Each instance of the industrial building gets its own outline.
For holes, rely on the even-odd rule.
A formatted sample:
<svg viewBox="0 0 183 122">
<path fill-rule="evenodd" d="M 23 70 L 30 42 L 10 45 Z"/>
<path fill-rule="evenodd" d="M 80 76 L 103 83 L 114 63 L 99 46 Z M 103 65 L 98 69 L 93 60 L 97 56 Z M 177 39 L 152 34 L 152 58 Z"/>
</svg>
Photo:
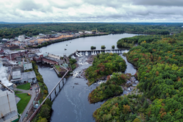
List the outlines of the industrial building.
<svg viewBox="0 0 183 122">
<path fill-rule="evenodd" d="M 0 117 L 0 122 L 10 122 L 14 121 L 18 119 L 18 115 L 17 108 L 16 104 L 15 95 L 13 91 L 7 88 L 6 89 L 4 85 L 3 87 L 1 83 L 0 85 L 0 114 L 1 112 Z"/>
<path fill-rule="evenodd" d="M 36 76 L 34 71 L 24 72 L 21 71 L 23 70 L 22 67 L 12 67 L 11 76 L 11 82 L 15 84 L 19 84 L 26 83 L 27 82 L 32 83 L 32 84 L 37 82 Z M 30 68 L 29 66 L 28 70 Z M 32 64 L 31 65 L 32 67 Z"/>
</svg>

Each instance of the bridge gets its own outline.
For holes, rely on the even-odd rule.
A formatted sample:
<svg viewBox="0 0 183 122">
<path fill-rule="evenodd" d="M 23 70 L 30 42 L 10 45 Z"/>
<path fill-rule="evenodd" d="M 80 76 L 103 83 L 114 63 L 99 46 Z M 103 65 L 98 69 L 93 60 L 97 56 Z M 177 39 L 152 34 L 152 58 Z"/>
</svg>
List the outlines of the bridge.
<svg viewBox="0 0 183 122">
<path fill-rule="evenodd" d="M 42 102 L 38 108 L 36 110 L 27 121 L 28 122 L 30 122 L 32 119 L 33 121 L 33 119 L 39 111 L 44 103 L 45 103 L 46 100 L 49 99 L 52 101 L 56 100 L 55 99 L 58 95 L 60 91 L 61 91 L 65 84 L 66 82 L 65 77 L 68 73 L 70 71 L 66 69 L 67 71 L 62 77 L 60 80 L 51 91 L 47 96 Z M 53 94 L 54 96 L 52 99 Z"/>
<path fill-rule="evenodd" d="M 72 55 L 76 56 L 81 55 L 96 55 L 102 53 L 114 53 L 121 54 L 123 50 L 119 49 L 105 49 L 107 50 L 102 49 L 100 50 L 78 50 L 68 56 L 71 57 Z"/>
</svg>

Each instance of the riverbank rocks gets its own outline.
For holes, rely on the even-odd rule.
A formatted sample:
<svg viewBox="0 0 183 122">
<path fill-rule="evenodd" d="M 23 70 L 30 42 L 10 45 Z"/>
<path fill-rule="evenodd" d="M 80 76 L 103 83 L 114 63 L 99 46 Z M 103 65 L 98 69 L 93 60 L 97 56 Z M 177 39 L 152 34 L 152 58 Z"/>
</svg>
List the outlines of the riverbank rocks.
<svg viewBox="0 0 183 122">
<path fill-rule="evenodd" d="M 135 77 L 131 77 L 130 80 L 131 82 L 135 83 L 136 79 Z"/>
<path fill-rule="evenodd" d="M 136 80 L 135 83 L 138 84 L 140 82 Z"/>
<path fill-rule="evenodd" d="M 126 83 L 127 88 L 128 87 L 132 86 L 131 80 L 130 82 L 129 79 Z"/>
</svg>

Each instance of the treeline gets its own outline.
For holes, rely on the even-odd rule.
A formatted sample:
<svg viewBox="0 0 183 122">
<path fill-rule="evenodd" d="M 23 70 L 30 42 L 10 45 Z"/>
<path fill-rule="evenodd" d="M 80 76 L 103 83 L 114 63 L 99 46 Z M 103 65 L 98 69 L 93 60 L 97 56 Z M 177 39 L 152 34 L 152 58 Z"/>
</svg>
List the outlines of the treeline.
<svg viewBox="0 0 183 122">
<path fill-rule="evenodd" d="M 109 33 L 113 34 L 122 33 L 129 33 L 148 34 L 157 34 L 166 35 L 170 33 L 171 32 L 177 33 L 181 32 L 182 29 L 180 24 L 175 24 L 171 25 L 161 24 L 157 25 L 153 24 L 148 25 L 140 24 L 135 24 L 115 23 L 72 23 L 48 23 L 44 24 L 0 24 L 0 37 L 3 38 L 13 38 L 19 35 L 24 34 L 27 36 L 32 36 L 37 35 L 40 33 L 52 33 L 52 31 L 59 32 L 77 32 L 83 30 L 96 30 L 96 29 L 101 32 Z"/>
<path fill-rule="evenodd" d="M 142 43 L 144 43 L 148 42 L 146 43 L 155 42 L 161 39 L 162 39 L 163 36 L 159 35 L 142 35 L 140 36 L 136 36 L 128 38 L 123 38 L 119 40 L 118 39 L 117 46 L 119 48 L 131 48 L 137 44 L 138 45 Z M 169 35 L 165 37 L 171 37 Z"/>
</svg>

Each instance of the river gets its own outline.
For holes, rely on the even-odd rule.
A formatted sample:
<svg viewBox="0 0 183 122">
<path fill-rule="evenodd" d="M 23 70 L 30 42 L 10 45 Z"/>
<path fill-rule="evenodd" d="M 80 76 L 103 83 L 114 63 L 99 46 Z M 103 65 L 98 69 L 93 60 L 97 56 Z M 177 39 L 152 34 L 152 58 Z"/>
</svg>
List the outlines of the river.
<svg viewBox="0 0 183 122">
<path fill-rule="evenodd" d="M 86 85 L 87 81 L 83 78 L 76 78 L 76 77 L 83 69 L 88 68 L 91 64 L 86 63 L 87 56 L 81 56 L 78 61 L 79 67 L 75 69 L 73 73 L 74 75 L 68 78 L 66 84 L 53 103 L 52 107 L 53 111 L 50 122 L 93 122 L 95 121 L 92 115 L 95 110 L 101 106 L 99 105 L 103 104 L 103 102 L 99 102 L 95 104 L 90 104 L 88 101 L 88 96 L 90 92 L 98 86 L 100 82 L 94 84 L 90 86 Z M 40 48 L 41 52 L 48 52 L 53 54 L 62 56 L 63 55 L 68 55 L 72 53 L 77 50 L 86 50 L 90 49 L 91 46 L 96 46 L 98 50 L 99 48 L 100 50 L 101 45 L 105 45 L 107 49 L 111 49 L 111 45 L 116 45 L 118 40 L 122 38 L 135 36 L 135 34 L 118 34 L 114 35 L 109 35 L 93 37 L 80 38 L 71 40 L 70 41 L 62 42 L 50 45 L 46 47 Z M 60 78 L 59 79 L 54 71 L 54 70 L 49 67 L 43 66 L 39 66 L 39 71 L 43 77 L 44 81 L 47 86 L 49 91 L 53 88 Z M 120 56 L 125 60 L 127 64 L 127 68 L 125 72 L 126 73 L 136 74 L 135 73 L 136 71 L 132 64 L 129 63 L 124 56 Z M 128 52 L 128 50 L 124 50 L 123 52 Z M 67 49 L 66 51 L 63 49 Z"/>
</svg>

